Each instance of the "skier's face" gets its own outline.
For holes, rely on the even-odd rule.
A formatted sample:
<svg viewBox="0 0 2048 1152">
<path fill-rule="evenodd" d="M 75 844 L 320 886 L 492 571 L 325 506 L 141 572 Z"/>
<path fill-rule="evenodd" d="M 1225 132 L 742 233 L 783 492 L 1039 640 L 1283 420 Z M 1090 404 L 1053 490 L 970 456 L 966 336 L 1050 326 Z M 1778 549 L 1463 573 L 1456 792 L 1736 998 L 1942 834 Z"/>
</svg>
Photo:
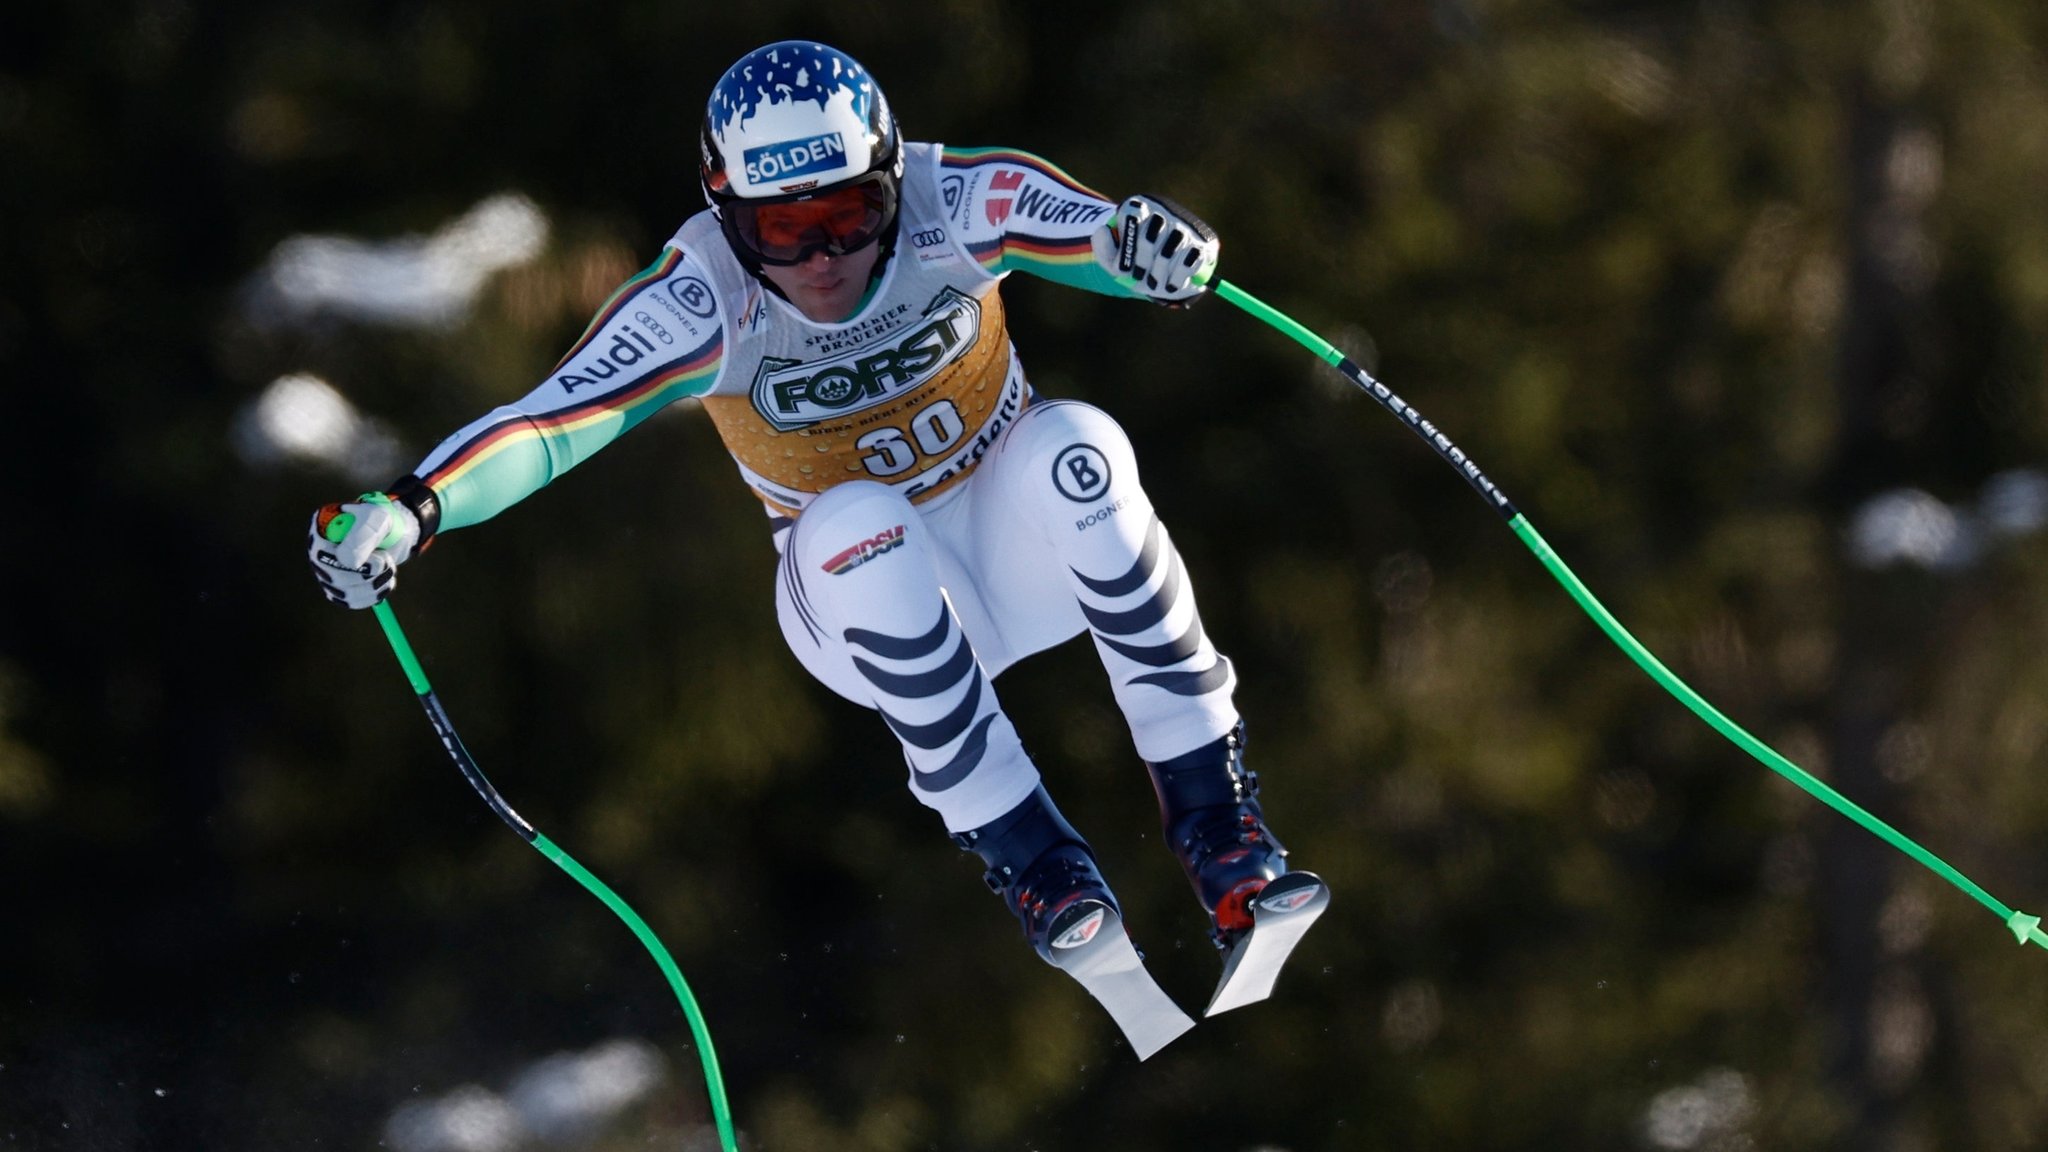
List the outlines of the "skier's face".
<svg viewBox="0 0 2048 1152">
<path fill-rule="evenodd" d="M 782 266 L 764 265 L 761 271 L 807 318 L 820 323 L 836 323 L 850 318 L 860 304 L 881 249 L 881 244 L 870 243 L 858 250 L 844 255 L 834 255 L 818 249 L 800 264 Z"/>
</svg>

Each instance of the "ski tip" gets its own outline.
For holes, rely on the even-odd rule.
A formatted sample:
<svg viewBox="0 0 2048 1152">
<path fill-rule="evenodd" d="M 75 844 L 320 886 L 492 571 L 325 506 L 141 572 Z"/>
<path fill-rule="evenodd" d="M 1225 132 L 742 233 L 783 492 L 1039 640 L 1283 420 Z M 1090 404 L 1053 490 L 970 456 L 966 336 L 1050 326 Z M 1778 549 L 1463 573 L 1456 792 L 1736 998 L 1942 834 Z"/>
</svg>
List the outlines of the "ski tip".
<svg viewBox="0 0 2048 1152">
<path fill-rule="evenodd" d="M 1176 1009 L 1171 1013 L 1160 1013 L 1152 1027 L 1139 1034 L 1126 1030 L 1126 1038 L 1138 1060 L 1143 1062 L 1195 1027 L 1195 1021 Z"/>
</svg>

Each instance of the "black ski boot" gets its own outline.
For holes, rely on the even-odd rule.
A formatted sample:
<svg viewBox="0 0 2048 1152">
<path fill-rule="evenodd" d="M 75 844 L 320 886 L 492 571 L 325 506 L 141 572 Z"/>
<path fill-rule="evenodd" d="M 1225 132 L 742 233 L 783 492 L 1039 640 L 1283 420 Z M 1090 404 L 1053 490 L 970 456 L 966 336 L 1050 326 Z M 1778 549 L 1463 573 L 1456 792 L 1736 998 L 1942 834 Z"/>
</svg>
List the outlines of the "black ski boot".
<svg viewBox="0 0 2048 1152">
<path fill-rule="evenodd" d="M 1242 722 L 1218 740 L 1171 760 L 1147 764 L 1159 801 L 1164 834 L 1212 921 L 1211 939 L 1224 954 L 1225 972 L 1206 1013 L 1211 1015 L 1266 998 L 1293 947 L 1328 904 L 1328 890 L 1314 873 L 1288 871 L 1286 849 L 1266 825 L 1258 799 L 1259 776 L 1243 764 L 1244 732 Z"/>
<path fill-rule="evenodd" d="M 1155 984 L 1123 927 L 1119 906 L 1097 869 L 1092 851 L 1040 787 L 1013 809 L 986 825 L 952 837 L 961 848 L 976 853 L 988 867 L 983 879 L 1019 919 L 1025 938 L 1043 959 L 1073 977 L 1110 1012 L 1141 1061 L 1194 1025 Z"/>
<path fill-rule="evenodd" d="M 1120 908 L 1095 865 L 1092 851 L 1040 787 L 1025 801 L 991 823 L 953 837 L 957 845 L 980 856 L 987 867 L 983 879 L 1019 919 L 1026 939 L 1043 959 L 1058 966 L 1058 954 L 1092 940 L 1103 920 L 1120 918 Z"/>
</svg>

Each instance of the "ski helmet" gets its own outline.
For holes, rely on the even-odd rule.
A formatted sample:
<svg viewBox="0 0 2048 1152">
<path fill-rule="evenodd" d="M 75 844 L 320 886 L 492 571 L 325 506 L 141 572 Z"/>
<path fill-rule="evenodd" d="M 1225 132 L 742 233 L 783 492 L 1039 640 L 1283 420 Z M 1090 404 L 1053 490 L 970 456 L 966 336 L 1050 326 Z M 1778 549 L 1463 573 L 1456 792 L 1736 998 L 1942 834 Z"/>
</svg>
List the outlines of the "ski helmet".
<svg viewBox="0 0 2048 1152">
<path fill-rule="evenodd" d="M 798 264 L 820 249 L 839 256 L 893 236 L 903 164 L 898 128 L 878 85 L 857 61 L 830 46 L 808 41 L 784 41 L 757 48 L 733 64 L 716 84 L 708 103 L 700 139 L 700 172 L 704 193 L 736 254 L 749 267 Z"/>
</svg>

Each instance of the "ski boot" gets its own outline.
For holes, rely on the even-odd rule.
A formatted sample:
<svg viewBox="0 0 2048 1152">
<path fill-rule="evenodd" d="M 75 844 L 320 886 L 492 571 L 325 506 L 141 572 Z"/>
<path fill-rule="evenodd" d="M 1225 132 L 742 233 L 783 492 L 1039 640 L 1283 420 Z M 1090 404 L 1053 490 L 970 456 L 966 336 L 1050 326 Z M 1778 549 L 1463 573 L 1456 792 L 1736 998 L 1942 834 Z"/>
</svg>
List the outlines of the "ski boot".
<svg viewBox="0 0 2048 1152">
<path fill-rule="evenodd" d="M 1166 841 L 1179 859 L 1212 923 L 1211 938 L 1224 957 L 1224 972 L 1205 1014 L 1211 1016 L 1267 998 L 1291 951 L 1328 905 L 1328 889 L 1314 873 L 1288 870 L 1286 849 L 1266 826 L 1258 800 L 1258 776 L 1243 764 L 1244 730 L 1242 724 L 1212 743 L 1172 759 L 1147 765 L 1158 797 Z"/>
<path fill-rule="evenodd" d="M 1194 1025 L 1152 979 L 1122 924 L 1120 908 L 1098 870 L 1091 850 L 1040 787 L 1013 809 L 985 826 L 952 837 L 957 845 L 978 855 L 988 867 L 983 879 L 1019 919 L 1026 939 L 1044 960 L 1079 982 L 1110 1013 L 1141 1061 Z"/>
</svg>

